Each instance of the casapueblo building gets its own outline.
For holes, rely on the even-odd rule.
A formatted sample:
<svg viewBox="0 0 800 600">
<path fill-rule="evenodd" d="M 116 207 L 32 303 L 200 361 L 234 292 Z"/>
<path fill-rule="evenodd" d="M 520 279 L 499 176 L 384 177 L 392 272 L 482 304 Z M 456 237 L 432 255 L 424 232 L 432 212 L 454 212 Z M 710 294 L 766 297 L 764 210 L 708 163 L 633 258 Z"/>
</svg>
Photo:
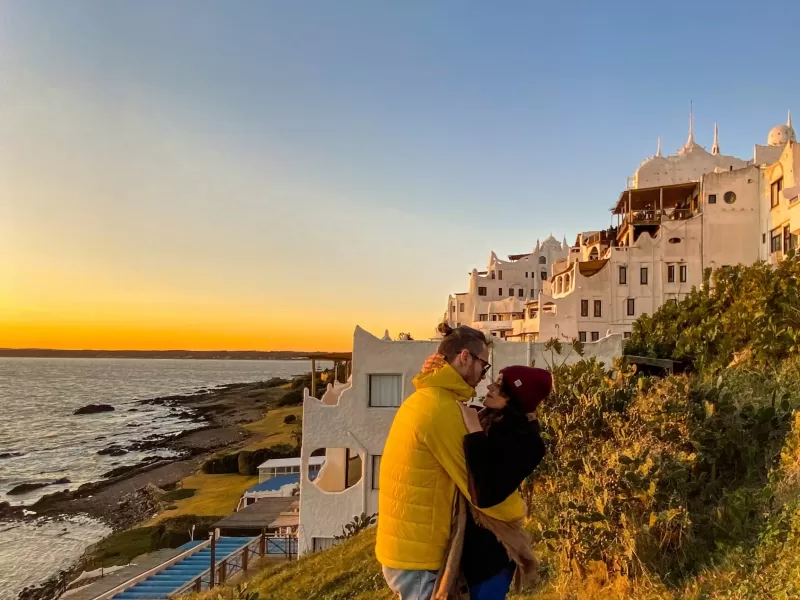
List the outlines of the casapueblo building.
<svg viewBox="0 0 800 600">
<path fill-rule="evenodd" d="M 529 254 L 513 255 L 503 262 L 492 251 L 486 271 L 472 270 L 467 292 L 450 295 L 444 319 L 452 326 L 468 325 L 509 341 L 547 340 L 554 337 L 595 341 L 614 333 L 629 336 L 634 321 L 641 315 L 653 313 L 666 302 L 682 299 L 693 287 L 702 285 L 704 269 L 762 261 L 775 262 L 796 246 L 800 227 L 800 184 L 795 175 L 800 167 L 800 158 L 790 113 L 786 124 L 771 128 L 765 146 L 755 145 L 752 161 L 721 154 L 716 124 L 711 152 L 695 142 L 691 113 L 687 143 L 674 155 L 662 156 L 660 138 L 657 153 L 640 164 L 612 209 L 616 225 L 606 230 L 581 232 L 572 247 L 549 237 Z"/>
</svg>

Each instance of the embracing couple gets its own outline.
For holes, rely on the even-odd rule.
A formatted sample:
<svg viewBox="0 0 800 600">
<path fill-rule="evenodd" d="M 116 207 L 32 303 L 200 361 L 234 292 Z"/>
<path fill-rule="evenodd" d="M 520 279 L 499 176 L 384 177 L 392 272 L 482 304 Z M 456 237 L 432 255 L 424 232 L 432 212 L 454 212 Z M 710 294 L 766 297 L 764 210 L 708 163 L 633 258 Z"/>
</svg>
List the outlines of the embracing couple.
<svg viewBox="0 0 800 600">
<path fill-rule="evenodd" d="M 505 599 L 513 582 L 534 581 L 538 567 L 528 536 L 522 527 L 527 509 L 517 489 L 543 459 L 545 449 L 534 414 L 538 404 L 553 390 L 550 372 L 525 366 L 506 367 L 490 386 L 481 411 L 465 406 L 489 370 L 489 343 L 482 332 L 468 327 L 451 328 L 443 324 L 439 330 L 444 336 L 436 355 L 429 357 L 414 382 L 416 390 L 398 409 L 381 460 L 376 554 L 390 589 L 404 600 L 442 600 L 469 597 L 473 600 Z"/>
</svg>

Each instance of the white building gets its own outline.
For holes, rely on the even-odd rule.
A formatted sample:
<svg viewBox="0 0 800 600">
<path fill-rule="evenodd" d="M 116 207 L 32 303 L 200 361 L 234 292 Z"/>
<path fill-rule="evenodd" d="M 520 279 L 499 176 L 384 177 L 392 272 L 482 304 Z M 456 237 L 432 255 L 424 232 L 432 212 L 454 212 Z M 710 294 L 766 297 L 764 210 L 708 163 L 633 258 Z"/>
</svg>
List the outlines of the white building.
<svg viewBox="0 0 800 600">
<path fill-rule="evenodd" d="M 704 273 L 722 266 L 779 260 L 787 250 L 796 247 L 800 221 L 800 209 L 795 209 L 800 183 L 793 174 L 800 165 L 791 120 L 770 130 L 766 146 L 755 145 L 753 160 L 744 160 L 721 153 L 717 126 L 710 153 L 695 141 L 691 115 L 687 142 L 675 155 L 663 156 L 659 139 L 657 153 L 640 164 L 611 210 L 618 220 L 610 230 L 581 233 L 564 258 L 547 261 L 553 267 L 547 281 L 509 309 L 512 313 L 488 328 L 489 333 L 513 340 L 546 340 L 553 337 L 594 341 L 612 332 L 629 336 L 633 323 L 640 315 L 652 313 L 667 301 L 678 300 L 703 283 Z M 470 281 L 470 293 L 449 298 L 447 318 L 452 327 L 460 323 L 487 329 L 482 322 L 486 315 L 460 311 L 474 305 L 473 284 L 477 276 L 474 271 Z"/>
<path fill-rule="evenodd" d="M 382 340 L 357 327 L 354 335 L 352 375 L 348 383 L 331 385 L 320 401 L 306 393 L 303 408 L 303 437 L 301 457 L 304 473 L 314 451 L 320 448 L 326 448 L 326 461 L 315 481 L 303 476 L 300 483 L 300 511 L 299 550 L 301 554 L 330 547 L 344 525 L 363 512 L 370 515 L 378 512 L 378 476 L 384 445 L 397 408 L 413 391 L 412 379 L 419 371 L 424 359 L 437 350 L 438 341 L 400 341 Z M 514 364 L 535 364 L 543 367 L 553 362 L 574 362 L 580 358 L 569 346 L 558 356 L 544 350 L 544 343 L 510 343 L 498 340 L 490 355 L 493 370 L 487 381 L 501 368 Z M 597 343 L 586 345 L 585 357 L 594 357 L 607 364 L 622 353 L 622 336 L 611 336 Z"/>
</svg>

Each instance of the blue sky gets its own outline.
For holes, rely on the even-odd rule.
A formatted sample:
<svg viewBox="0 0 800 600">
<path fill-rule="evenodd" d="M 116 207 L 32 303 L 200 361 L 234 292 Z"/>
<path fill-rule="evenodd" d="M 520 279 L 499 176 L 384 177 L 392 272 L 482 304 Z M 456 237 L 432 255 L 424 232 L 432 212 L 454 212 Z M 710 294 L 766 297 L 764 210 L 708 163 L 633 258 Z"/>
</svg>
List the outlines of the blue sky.
<svg viewBox="0 0 800 600">
<path fill-rule="evenodd" d="M 41 2 L 7 0 L 0 5 L 0 209 L 9 217 L 1 227 L 0 323 L 38 332 L 60 323 L 78 345 L 106 344 L 89 332 L 104 329 L 119 347 L 139 343 L 130 332 L 148 330 L 147 344 L 267 347 L 345 347 L 354 325 L 427 335 L 444 309 L 447 292 L 463 291 L 469 269 L 483 266 L 491 248 L 500 254 L 524 252 L 551 232 L 559 238 L 610 224 L 609 209 L 640 161 L 655 152 L 658 135 L 670 154 L 686 140 L 689 100 L 694 100 L 696 141 L 710 148 L 714 121 L 719 121 L 722 151 L 747 159 L 790 108 L 800 109 L 793 26 L 800 16 L 799 3 L 774 2 L 767 8 L 739 2 L 597 3 L 372 2 L 112 1 Z M 39 333 L 17 344 L 59 345 Z"/>
</svg>

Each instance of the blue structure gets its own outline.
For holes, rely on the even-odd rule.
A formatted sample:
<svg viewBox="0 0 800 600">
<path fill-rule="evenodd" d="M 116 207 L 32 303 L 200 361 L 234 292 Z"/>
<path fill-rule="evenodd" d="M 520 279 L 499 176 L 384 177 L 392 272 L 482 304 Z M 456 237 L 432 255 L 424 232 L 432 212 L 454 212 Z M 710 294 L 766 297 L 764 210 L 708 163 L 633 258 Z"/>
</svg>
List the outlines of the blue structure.
<svg viewBox="0 0 800 600">
<path fill-rule="evenodd" d="M 277 492 L 284 486 L 292 484 L 300 484 L 300 474 L 285 474 L 273 477 L 266 481 L 258 484 L 248 489 L 246 493 L 263 492 Z"/>
<path fill-rule="evenodd" d="M 173 593 L 194 579 L 204 571 L 210 568 L 211 548 L 207 547 L 177 563 L 149 577 L 143 581 L 113 596 L 112 600 L 165 600 L 169 594 Z M 216 541 L 215 558 L 217 564 L 252 541 L 252 538 L 227 537 L 221 537 Z M 201 541 L 195 541 L 180 547 L 184 549 L 189 549 L 201 543 Z"/>
</svg>

